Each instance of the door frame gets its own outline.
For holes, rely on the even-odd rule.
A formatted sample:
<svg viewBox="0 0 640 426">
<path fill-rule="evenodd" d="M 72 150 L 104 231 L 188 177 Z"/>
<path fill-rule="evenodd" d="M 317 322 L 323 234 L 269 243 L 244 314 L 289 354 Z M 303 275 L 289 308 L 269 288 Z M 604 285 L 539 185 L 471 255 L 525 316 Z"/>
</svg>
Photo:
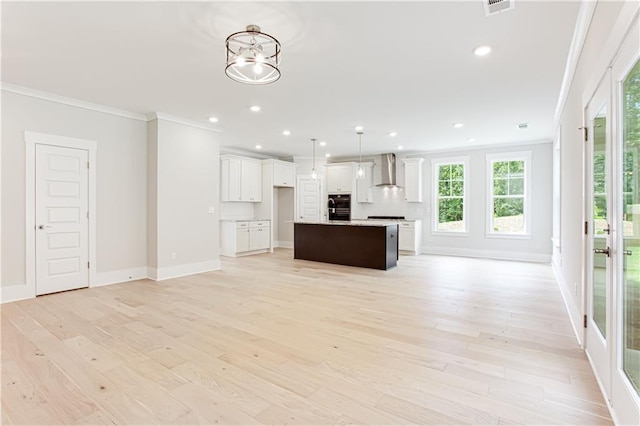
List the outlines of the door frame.
<svg viewBox="0 0 640 426">
<path fill-rule="evenodd" d="M 68 148 L 86 150 L 89 158 L 88 187 L 89 191 L 88 198 L 89 217 L 88 228 L 88 258 L 90 263 L 88 287 L 93 287 L 96 283 L 96 201 L 97 195 L 96 188 L 96 161 L 97 141 L 81 139 L 29 131 L 25 131 L 25 143 L 26 175 L 25 200 L 26 214 L 25 219 L 26 253 L 26 285 L 30 292 L 32 297 L 36 297 L 36 255 L 35 212 L 36 204 L 35 200 L 36 168 L 36 145 L 47 145 Z"/>
</svg>

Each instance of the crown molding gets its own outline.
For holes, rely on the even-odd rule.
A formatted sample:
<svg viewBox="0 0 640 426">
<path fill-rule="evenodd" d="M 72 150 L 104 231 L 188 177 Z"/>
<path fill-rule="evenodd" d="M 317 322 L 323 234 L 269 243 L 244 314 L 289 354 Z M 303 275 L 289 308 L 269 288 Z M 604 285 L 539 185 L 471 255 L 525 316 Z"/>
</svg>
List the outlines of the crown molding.
<svg viewBox="0 0 640 426">
<path fill-rule="evenodd" d="M 478 145 L 463 147 L 455 147 L 417 152 L 419 151 L 406 152 L 405 158 L 419 157 L 445 153 L 458 152 L 468 153 L 473 151 L 510 148 L 516 148 L 526 146 L 548 144 L 553 144 L 552 139 L 541 139 L 539 140 L 523 141 L 502 143 Z"/>
<path fill-rule="evenodd" d="M 143 114 L 136 113 L 106 106 L 83 101 L 41 91 L 28 88 L 8 83 L 2 82 L 0 87 L 2 91 L 18 94 L 71 106 L 85 109 L 108 114 L 141 121 L 147 121 L 147 117 Z"/>
<path fill-rule="evenodd" d="M 220 129 L 210 126 L 206 124 L 176 116 L 160 112 L 153 112 L 146 115 L 146 121 L 159 120 L 163 120 L 185 125 L 191 127 L 193 127 L 218 133 L 222 132 Z"/>
</svg>

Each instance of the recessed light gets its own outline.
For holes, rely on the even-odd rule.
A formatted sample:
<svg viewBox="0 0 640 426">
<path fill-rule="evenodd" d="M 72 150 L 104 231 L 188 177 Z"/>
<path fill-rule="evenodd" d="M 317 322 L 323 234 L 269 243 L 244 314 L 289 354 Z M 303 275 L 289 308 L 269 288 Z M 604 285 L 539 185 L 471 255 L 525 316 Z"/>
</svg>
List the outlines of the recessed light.
<svg viewBox="0 0 640 426">
<path fill-rule="evenodd" d="M 288 136 L 292 133 L 288 130 L 284 130 L 282 133 L 283 135 Z"/>
<path fill-rule="evenodd" d="M 458 123 L 453 123 L 453 127 L 456 128 L 461 128 L 465 125 L 463 123 L 457 122 Z"/>
<path fill-rule="evenodd" d="M 263 147 L 260 145 L 255 145 L 255 148 L 259 150 L 260 149 Z"/>
<path fill-rule="evenodd" d="M 208 120 L 213 123 L 217 123 L 218 122 L 218 118 L 216 117 L 209 117 L 209 119 Z"/>
<path fill-rule="evenodd" d="M 403 148 L 403 146 L 402 145 L 398 145 L 397 148 L 398 150 L 402 150 Z"/>
<path fill-rule="evenodd" d="M 491 47 L 486 45 L 482 46 L 480 46 L 474 49 L 474 51 L 473 51 L 476 56 L 484 56 L 490 53 L 491 51 Z"/>
<path fill-rule="evenodd" d="M 327 157 L 331 157 L 331 154 L 330 153 L 326 153 L 325 156 L 325 157 L 329 158 Z"/>
<path fill-rule="evenodd" d="M 361 131 L 363 130 L 363 126 L 356 126 L 355 129 L 357 131 Z"/>
<path fill-rule="evenodd" d="M 325 146 L 326 144 L 326 142 L 324 141 L 322 141 L 320 142 L 319 143 L 320 146 Z"/>
<path fill-rule="evenodd" d="M 467 141 L 470 142 L 475 142 L 476 140 L 476 138 L 468 138 Z"/>
<path fill-rule="evenodd" d="M 528 128 L 528 123 L 524 122 L 526 123 L 520 123 L 515 126 L 520 129 L 524 129 Z"/>
<path fill-rule="evenodd" d="M 390 132 L 389 135 L 390 137 L 394 137 L 397 136 L 397 132 Z"/>
<path fill-rule="evenodd" d="M 254 112 L 259 112 L 261 109 L 261 107 L 256 105 L 250 107 L 250 110 Z"/>
</svg>

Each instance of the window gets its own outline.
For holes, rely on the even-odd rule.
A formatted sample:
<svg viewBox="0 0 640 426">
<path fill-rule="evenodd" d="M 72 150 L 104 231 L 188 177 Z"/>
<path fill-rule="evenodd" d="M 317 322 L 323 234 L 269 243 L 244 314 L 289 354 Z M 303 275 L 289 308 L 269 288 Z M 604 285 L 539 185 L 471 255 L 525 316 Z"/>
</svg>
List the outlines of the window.
<svg viewBox="0 0 640 426">
<path fill-rule="evenodd" d="M 489 200 L 488 223 L 487 234 L 500 235 L 528 236 L 530 232 L 530 215 L 529 210 L 530 182 L 529 175 L 531 152 L 520 152 L 518 153 L 511 153 L 487 155 L 488 187 Z"/>
<path fill-rule="evenodd" d="M 436 159 L 432 160 L 432 167 L 434 175 L 434 211 L 433 232 L 459 233 L 465 233 L 468 231 L 467 226 L 467 193 L 468 157 L 458 157 L 460 158 L 440 159 Z"/>
</svg>

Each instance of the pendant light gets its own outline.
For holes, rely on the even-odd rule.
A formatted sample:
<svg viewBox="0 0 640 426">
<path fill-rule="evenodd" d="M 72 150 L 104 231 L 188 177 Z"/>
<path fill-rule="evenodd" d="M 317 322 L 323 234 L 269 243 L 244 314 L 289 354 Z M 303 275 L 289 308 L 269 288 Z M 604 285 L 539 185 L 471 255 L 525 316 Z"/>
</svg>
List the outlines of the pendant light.
<svg viewBox="0 0 640 426">
<path fill-rule="evenodd" d="M 364 170 L 362 166 L 362 137 L 363 133 L 362 131 L 358 131 L 357 133 L 359 137 L 359 162 L 357 172 L 357 178 L 364 178 Z"/>
<path fill-rule="evenodd" d="M 318 176 L 315 165 L 315 147 L 317 139 L 313 138 L 311 139 L 312 145 L 312 168 L 311 175 L 313 179 L 317 179 Z"/>
</svg>

